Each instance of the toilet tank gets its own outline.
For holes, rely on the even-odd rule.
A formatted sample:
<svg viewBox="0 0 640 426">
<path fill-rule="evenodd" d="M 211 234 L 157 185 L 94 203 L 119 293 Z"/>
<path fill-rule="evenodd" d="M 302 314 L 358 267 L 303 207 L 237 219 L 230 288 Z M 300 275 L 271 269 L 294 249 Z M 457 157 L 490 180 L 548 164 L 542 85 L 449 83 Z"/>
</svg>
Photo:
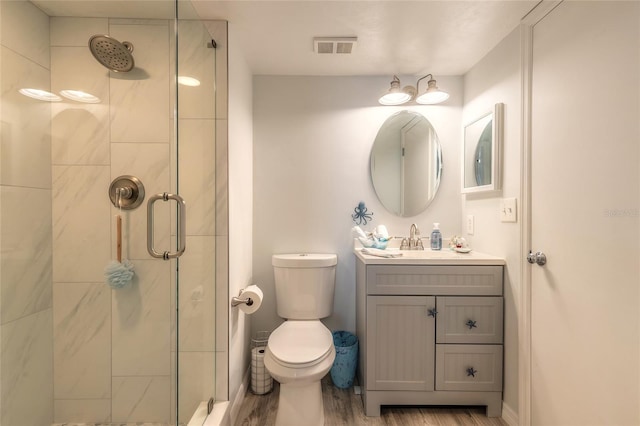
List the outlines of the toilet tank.
<svg viewBox="0 0 640 426">
<path fill-rule="evenodd" d="M 335 272 L 337 261 L 337 254 L 303 254 L 280 254 L 272 256 L 272 263 L 274 270 L 277 312 L 280 317 L 288 319 L 318 319 L 330 316 L 333 309 L 335 282 Z"/>
</svg>

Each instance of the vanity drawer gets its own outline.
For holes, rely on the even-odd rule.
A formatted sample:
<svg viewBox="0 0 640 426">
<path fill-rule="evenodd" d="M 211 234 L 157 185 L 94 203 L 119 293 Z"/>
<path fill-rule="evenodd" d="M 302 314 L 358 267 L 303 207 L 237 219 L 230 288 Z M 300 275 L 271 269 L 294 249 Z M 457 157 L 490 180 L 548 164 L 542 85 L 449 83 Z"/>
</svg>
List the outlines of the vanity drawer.
<svg viewBox="0 0 640 426">
<path fill-rule="evenodd" d="M 503 344 L 503 297 L 477 297 L 439 296 L 437 300 L 437 308 L 436 343 L 460 343 L 483 344 Z"/>
<path fill-rule="evenodd" d="M 503 351 L 502 345 L 469 345 L 437 344 L 436 349 L 436 390 L 455 391 L 502 391 L 502 373 Z"/>
<path fill-rule="evenodd" d="M 470 265 L 456 266 L 450 266 L 378 265 L 367 265 L 367 294 L 374 295 L 455 295 L 493 295 L 498 296 L 502 295 L 503 277 L 503 266 L 474 266 Z"/>
</svg>

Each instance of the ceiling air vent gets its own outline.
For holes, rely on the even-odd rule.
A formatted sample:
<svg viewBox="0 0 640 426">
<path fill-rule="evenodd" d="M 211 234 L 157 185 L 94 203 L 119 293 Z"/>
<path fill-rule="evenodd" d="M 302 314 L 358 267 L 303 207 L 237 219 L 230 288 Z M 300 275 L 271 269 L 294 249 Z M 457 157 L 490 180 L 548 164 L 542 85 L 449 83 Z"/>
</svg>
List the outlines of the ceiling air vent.
<svg viewBox="0 0 640 426">
<path fill-rule="evenodd" d="M 314 37 L 314 52 L 321 54 L 351 54 L 357 42 L 357 37 Z"/>
</svg>

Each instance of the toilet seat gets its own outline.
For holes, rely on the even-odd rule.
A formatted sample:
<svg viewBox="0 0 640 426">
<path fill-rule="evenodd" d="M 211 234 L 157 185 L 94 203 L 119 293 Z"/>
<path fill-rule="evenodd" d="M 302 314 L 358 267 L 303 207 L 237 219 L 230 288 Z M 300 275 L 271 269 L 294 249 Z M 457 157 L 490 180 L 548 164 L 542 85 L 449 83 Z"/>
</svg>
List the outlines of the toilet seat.
<svg viewBox="0 0 640 426">
<path fill-rule="evenodd" d="M 268 342 L 268 347 L 274 361 L 285 367 L 292 368 L 305 368 L 319 363 L 325 359 L 331 352 L 333 345 L 333 338 L 331 333 L 319 320 L 303 321 L 288 320 L 271 333 Z"/>
</svg>

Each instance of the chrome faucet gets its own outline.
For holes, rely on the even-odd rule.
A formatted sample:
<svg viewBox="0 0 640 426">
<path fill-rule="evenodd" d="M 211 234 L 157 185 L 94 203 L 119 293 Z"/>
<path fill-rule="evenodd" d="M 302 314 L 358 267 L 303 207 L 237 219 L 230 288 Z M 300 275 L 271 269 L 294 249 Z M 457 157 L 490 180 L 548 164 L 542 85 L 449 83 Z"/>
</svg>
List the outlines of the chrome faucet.
<svg viewBox="0 0 640 426">
<path fill-rule="evenodd" d="M 419 231 L 417 226 L 415 223 L 411 225 L 410 230 L 410 241 L 409 239 L 410 244 L 415 241 L 415 236 L 417 231 L 419 234 Z"/>
<path fill-rule="evenodd" d="M 402 240 L 400 250 L 425 250 L 420 236 L 420 231 L 416 224 L 412 224 L 410 228 L 410 235 L 408 240 L 405 238 Z"/>
</svg>

